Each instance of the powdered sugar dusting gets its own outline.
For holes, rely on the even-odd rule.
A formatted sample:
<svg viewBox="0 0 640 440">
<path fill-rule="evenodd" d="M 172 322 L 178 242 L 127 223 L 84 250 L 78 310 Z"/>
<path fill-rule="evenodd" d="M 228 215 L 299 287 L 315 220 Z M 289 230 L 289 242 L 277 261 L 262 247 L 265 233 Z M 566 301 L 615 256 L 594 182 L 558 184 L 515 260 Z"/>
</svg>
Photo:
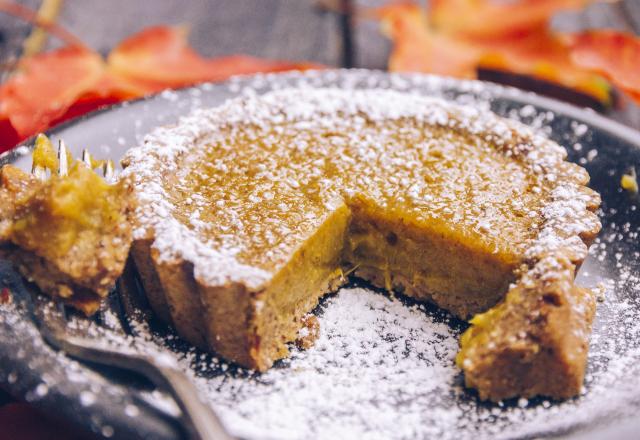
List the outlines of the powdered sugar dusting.
<svg viewBox="0 0 640 440">
<path fill-rule="evenodd" d="M 452 363 L 457 349 L 457 339 L 447 324 L 435 321 L 416 306 L 409 308 L 397 301 L 359 289 L 343 289 L 339 295 L 329 300 L 321 319 L 321 335 L 312 349 L 295 353 L 284 368 L 275 368 L 255 379 L 217 377 L 202 384 L 214 398 L 213 402 L 231 426 L 244 427 L 237 434 L 243 437 L 260 437 L 268 433 L 269 438 L 300 438 L 300 432 L 315 438 L 412 438 L 435 434 L 442 429 L 427 421 L 434 418 L 454 424 L 453 415 L 440 412 L 420 414 L 435 400 L 447 395 L 458 373 Z M 407 389 L 420 390 L 420 394 L 407 400 Z M 235 403 L 231 408 L 227 395 L 233 392 Z M 363 410 L 353 411 L 353 402 L 359 402 Z M 354 311 L 358 311 L 358 320 L 351 317 Z M 367 416 L 375 408 L 376 417 Z M 307 410 L 311 403 L 315 408 L 313 412 Z"/>
<path fill-rule="evenodd" d="M 599 313 L 600 333 L 594 338 L 584 393 L 576 399 L 563 402 L 552 402 L 542 399 L 519 401 L 496 405 L 479 404 L 470 392 L 462 388 L 461 374 L 454 364 L 461 327 L 459 323 L 423 305 L 413 305 L 361 288 L 345 288 L 323 304 L 319 313 L 321 335 L 312 348 L 303 352 L 293 348 L 293 356 L 262 375 L 229 366 L 224 361 L 191 348 L 184 350 L 175 346 L 175 335 L 150 330 L 146 322 L 131 320 L 136 336 L 123 336 L 92 324 L 88 331 L 109 344 L 153 357 L 161 356 L 163 364 L 175 365 L 190 377 L 233 434 L 247 439 L 378 438 L 403 439 L 438 437 L 444 439 L 507 438 L 533 436 L 574 430 L 599 418 L 603 423 L 633 414 L 639 388 L 627 379 L 640 373 L 640 320 L 637 305 L 626 300 L 607 302 Z M 108 385 L 60 354 L 57 359 L 61 369 L 70 363 L 77 382 L 91 384 L 81 396 L 80 404 L 93 407 L 95 395 L 109 393 Z M 11 307 L 2 307 L 0 322 L 24 332 L 28 323 Z M 145 401 L 175 415 L 174 403 L 164 395 L 156 392 Z M 640 281 L 635 275 L 635 290 L 640 293 Z M 621 319 L 626 323 L 623 329 L 614 322 Z M 59 382 L 49 382 L 49 388 L 59 387 Z M 37 329 L 30 330 L 37 339 Z"/>
<path fill-rule="evenodd" d="M 581 192 L 582 169 L 564 166 L 565 150 L 525 126 L 470 106 L 459 106 L 437 99 L 389 90 L 358 90 L 301 86 L 260 94 L 244 92 L 247 97 L 231 100 L 216 108 L 197 112 L 180 120 L 176 126 L 160 128 L 145 138 L 145 144 L 127 153 L 125 174 L 133 174 L 140 201 L 136 238 L 152 236 L 160 261 L 185 259 L 193 263 L 196 278 L 208 285 L 221 285 L 234 280 L 255 289 L 267 281 L 305 238 L 320 226 L 334 201 L 362 193 L 383 208 L 411 213 L 418 223 L 441 221 L 456 223 L 489 249 L 518 252 L 534 244 L 529 259 L 569 245 L 577 248 L 576 255 L 585 255 L 586 248 L 576 236 L 597 229 L 597 217 L 584 213 L 596 197 Z M 438 166 L 439 161 L 448 165 L 445 173 Z M 547 224 L 535 223 L 541 214 Z M 537 239 L 538 229 L 544 233 Z"/>
</svg>

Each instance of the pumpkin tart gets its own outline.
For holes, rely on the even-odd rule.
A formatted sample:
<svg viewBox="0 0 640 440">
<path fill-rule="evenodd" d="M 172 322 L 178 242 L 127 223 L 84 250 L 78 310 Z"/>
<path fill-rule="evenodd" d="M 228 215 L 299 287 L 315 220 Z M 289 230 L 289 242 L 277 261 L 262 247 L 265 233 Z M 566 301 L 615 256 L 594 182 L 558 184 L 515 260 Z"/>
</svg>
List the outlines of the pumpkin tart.
<svg viewBox="0 0 640 440">
<path fill-rule="evenodd" d="M 335 290 L 350 276 L 362 278 L 378 286 L 435 304 L 464 319 L 477 315 L 463 339 L 457 362 L 464 371 L 467 385 L 478 389 L 481 398 L 496 400 L 516 396 L 545 395 L 564 398 L 580 392 L 595 301 L 591 292 L 574 285 L 575 272 L 601 225 L 593 212 L 599 205 L 599 196 L 585 186 L 590 178 L 584 169 L 565 160 L 566 150 L 527 127 L 485 111 L 397 91 L 299 88 L 234 99 L 218 107 L 193 113 L 174 126 L 158 128 L 124 157 L 125 173 L 133 179 L 137 201 L 132 252 L 152 308 L 187 340 L 243 366 L 263 371 L 288 354 L 288 343 L 297 339 L 307 316 L 325 293 Z"/>
</svg>

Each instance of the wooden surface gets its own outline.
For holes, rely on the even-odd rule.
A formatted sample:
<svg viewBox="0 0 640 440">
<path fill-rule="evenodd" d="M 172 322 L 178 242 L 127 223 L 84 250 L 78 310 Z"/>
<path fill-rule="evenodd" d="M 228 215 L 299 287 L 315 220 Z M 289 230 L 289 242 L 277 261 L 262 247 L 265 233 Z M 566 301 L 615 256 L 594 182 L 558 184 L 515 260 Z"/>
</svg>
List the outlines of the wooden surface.
<svg viewBox="0 0 640 440">
<path fill-rule="evenodd" d="M 314 61 L 336 67 L 343 66 L 340 18 L 337 14 L 318 7 L 319 0 L 65 0 L 59 22 L 90 46 L 104 53 L 125 37 L 147 26 L 157 24 L 185 24 L 191 28 L 191 42 L 200 53 L 209 56 L 243 53 L 272 58 Z M 622 0 L 613 4 L 594 4 L 581 13 L 561 13 L 552 21 L 556 28 L 572 31 L 581 29 L 601 27 L 640 32 L 640 0 Z M 353 28 L 354 50 L 353 67 L 385 69 L 391 44 L 380 34 L 376 22 L 356 19 Z M 29 25 L 0 13 L 0 59 L 5 66 L 19 55 L 21 42 L 29 32 Z M 632 104 L 623 109 L 611 111 L 609 116 L 633 127 L 640 128 L 640 111 Z M 385 0 L 358 0 L 359 5 L 372 6 L 382 4 Z M 41 0 L 23 0 L 18 3 L 37 8 Z M 334 0 L 327 3 L 339 4 L 339 0 Z"/>
</svg>

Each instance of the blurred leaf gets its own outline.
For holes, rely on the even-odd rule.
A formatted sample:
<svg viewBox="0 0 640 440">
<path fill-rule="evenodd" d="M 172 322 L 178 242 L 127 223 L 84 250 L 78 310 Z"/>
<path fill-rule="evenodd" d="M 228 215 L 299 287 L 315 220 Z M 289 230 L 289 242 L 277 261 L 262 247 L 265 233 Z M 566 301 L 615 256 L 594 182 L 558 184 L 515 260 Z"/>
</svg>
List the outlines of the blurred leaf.
<svg viewBox="0 0 640 440">
<path fill-rule="evenodd" d="M 565 40 L 570 48 L 571 59 L 575 65 L 597 72 L 607 77 L 611 82 L 624 91 L 638 103 L 640 103 L 640 38 L 634 35 L 610 30 L 593 30 L 581 33 L 566 35 Z"/>
<path fill-rule="evenodd" d="M 481 50 L 473 45 L 434 31 L 428 22 L 428 18 L 424 10 L 415 4 L 404 3 L 386 5 L 374 11 L 376 17 L 381 20 L 383 32 L 395 43 L 389 59 L 389 70 L 407 72 L 424 72 L 468 78 L 474 78 L 477 61 L 481 55 Z"/>
<path fill-rule="evenodd" d="M 609 83 L 600 75 L 592 70 L 575 64 L 566 45 L 558 35 L 547 32 L 530 32 L 530 33 L 494 40 L 485 44 L 483 53 L 478 62 L 479 67 L 505 71 L 523 75 L 529 75 L 536 78 L 556 83 L 591 96 L 606 106 L 610 105 L 611 96 Z"/>
<path fill-rule="evenodd" d="M 547 25 L 552 14 L 560 9 L 575 8 L 592 2 L 592 0 L 522 0 L 518 2 L 497 3 L 484 0 L 437 0 L 431 2 L 431 8 L 427 11 L 416 4 L 407 2 L 390 4 L 374 10 L 373 15 L 381 21 L 383 32 L 390 37 L 394 44 L 389 60 L 389 69 L 393 71 L 424 72 L 466 78 L 476 78 L 478 68 L 491 69 L 525 75 L 559 84 L 590 96 L 604 105 L 610 104 L 610 86 L 597 70 L 576 64 L 564 39 L 558 34 L 551 32 Z"/>
<path fill-rule="evenodd" d="M 16 145 L 16 134 L 19 140 L 48 129 L 51 125 L 113 103 L 145 95 L 169 88 L 181 87 L 205 81 L 222 81 L 233 75 L 292 70 L 302 70 L 322 67 L 309 63 L 296 63 L 268 60 L 239 55 L 211 59 L 203 58 L 188 45 L 186 28 L 182 27 L 157 26 L 142 31 L 123 41 L 108 55 L 106 62 L 98 53 L 83 47 L 68 47 L 22 59 L 17 72 L 0 87 L 0 152 Z"/>
<path fill-rule="evenodd" d="M 22 138 L 46 129 L 51 121 L 62 116 L 73 103 L 83 95 L 93 90 L 104 73 L 104 63 L 101 57 L 96 53 L 80 47 L 69 47 L 21 59 L 18 70 L 11 78 L 0 87 L 0 116 L 8 120 L 17 133 Z"/>
<path fill-rule="evenodd" d="M 562 10 L 579 9 L 599 0 L 528 0 L 506 1 L 484 0 L 430 0 L 429 19 L 432 26 L 440 31 L 468 37 L 488 37 L 505 36 L 526 33 L 546 27 L 553 15 Z"/>
<path fill-rule="evenodd" d="M 120 43 L 109 55 L 107 61 L 110 72 L 142 85 L 149 91 L 156 91 L 171 87 L 180 87 L 204 81 L 221 81 L 235 74 L 249 74 L 257 72 L 270 72 L 304 68 L 306 65 L 287 62 L 275 61 L 240 55 L 236 55 L 212 59 L 203 58 L 188 45 L 186 27 L 157 26 L 146 29 Z"/>
</svg>

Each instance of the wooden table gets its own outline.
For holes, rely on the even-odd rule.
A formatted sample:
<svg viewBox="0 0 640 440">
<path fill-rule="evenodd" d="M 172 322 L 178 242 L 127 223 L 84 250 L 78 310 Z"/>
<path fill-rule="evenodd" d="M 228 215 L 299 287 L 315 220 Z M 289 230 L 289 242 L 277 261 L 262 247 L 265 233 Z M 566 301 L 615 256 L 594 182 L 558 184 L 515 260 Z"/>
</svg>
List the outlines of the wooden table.
<svg viewBox="0 0 640 440">
<path fill-rule="evenodd" d="M 339 5 L 341 0 L 98 0 L 65 0 L 58 22 L 87 44 L 104 54 L 125 37 L 147 26 L 158 24 L 187 24 L 191 30 L 190 42 L 202 55 L 215 56 L 242 53 L 277 59 L 314 61 L 330 66 L 345 67 L 341 16 L 319 5 L 324 4 Z M 592 5 L 584 11 L 563 13 L 554 18 L 553 25 L 558 29 L 572 31 L 587 28 L 611 28 L 640 33 L 640 0 L 620 0 L 613 4 L 604 3 Z M 380 34 L 377 23 L 356 18 L 352 25 L 354 54 L 350 64 L 354 67 L 381 69 L 386 67 L 390 44 L 388 40 Z M 29 33 L 30 25 L 0 14 L 0 60 L 6 62 L 20 55 L 21 42 Z M 640 129 L 640 112 L 634 105 L 624 109 L 611 112 L 613 118 Z M 370 6 L 384 4 L 386 0 L 353 0 L 357 5 Z M 36 9 L 42 0 L 21 0 L 22 4 Z"/>
<path fill-rule="evenodd" d="M 156 24 L 188 24 L 191 30 L 191 43 L 202 55 L 215 56 L 240 53 L 278 59 L 315 61 L 330 66 L 341 67 L 351 63 L 355 67 L 385 69 L 390 47 L 389 42 L 379 34 L 377 23 L 360 20 L 353 21 L 353 56 L 345 60 L 343 16 L 319 6 L 316 0 L 66 0 L 58 22 L 90 46 L 105 54 L 119 41 L 144 27 Z M 564 13 L 554 19 L 553 23 L 558 29 L 568 30 L 601 27 L 640 32 L 640 0 L 622 0 L 615 4 L 597 4 L 580 13 Z M 31 30 L 28 24 L 0 14 L 0 60 L 4 65 L 19 56 L 22 42 Z M 640 111 L 632 104 L 610 112 L 608 116 L 640 129 Z M 22 0 L 22 4 L 36 9 L 41 0 Z M 359 4 L 371 6 L 382 4 L 382 0 L 361 0 Z M 0 406 L 12 400 L 0 391 Z M 37 423 L 47 423 L 34 412 Z M 0 430 L 0 440 L 6 437 L 6 431 Z M 49 47 L 54 47 L 57 43 L 51 42 Z"/>
</svg>

